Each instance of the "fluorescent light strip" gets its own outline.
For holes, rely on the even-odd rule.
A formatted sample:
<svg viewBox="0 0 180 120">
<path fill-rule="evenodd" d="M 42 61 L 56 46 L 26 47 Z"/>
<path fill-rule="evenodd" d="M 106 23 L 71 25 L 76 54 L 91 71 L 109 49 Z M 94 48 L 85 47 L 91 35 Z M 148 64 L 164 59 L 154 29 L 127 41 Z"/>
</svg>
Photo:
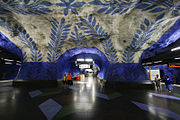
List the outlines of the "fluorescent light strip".
<svg viewBox="0 0 180 120">
<path fill-rule="evenodd" d="M 15 60 L 5 59 L 4 60 L 9 61 L 13 61 Z"/>
<path fill-rule="evenodd" d="M 180 47 L 177 47 L 172 49 L 170 50 L 173 51 L 180 50 Z"/>
<path fill-rule="evenodd" d="M 180 59 L 180 57 L 178 58 L 173 58 L 177 60 L 178 59 Z"/>
<path fill-rule="evenodd" d="M 85 61 L 86 61 L 90 62 L 94 60 L 92 59 L 85 59 Z"/>
<path fill-rule="evenodd" d="M 5 62 L 5 64 L 13 64 L 10 62 Z"/>
<path fill-rule="evenodd" d="M 145 63 L 148 64 L 152 64 L 152 62 L 147 62 L 149 63 Z"/>
<path fill-rule="evenodd" d="M 77 61 L 84 61 L 84 59 L 77 59 Z"/>
<path fill-rule="evenodd" d="M 156 61 L 153 63 L 159 63 L 163 61 L 161 61 Z"/>
</svg>

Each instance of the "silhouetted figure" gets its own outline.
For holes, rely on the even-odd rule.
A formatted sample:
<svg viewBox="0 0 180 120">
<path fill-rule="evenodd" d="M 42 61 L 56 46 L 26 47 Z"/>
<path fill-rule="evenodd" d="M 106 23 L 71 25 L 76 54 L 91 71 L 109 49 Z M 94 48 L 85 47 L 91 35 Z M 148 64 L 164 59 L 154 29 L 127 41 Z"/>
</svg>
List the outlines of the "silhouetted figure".
<svg viewBox="0 0 180 120">
<path fill-rule="evenodd" d="M 160 84 L 161 78 L 160 80 L 158 73 L 155 78 L 155 83 L 157 91 L 160 91 L 161 89 L 161 85 Z"/>
<path fill-rule="evenodd" d="M 172 84 L 173 81 L 171 77 L 170 79 L 166 74 L 164 81 L 165 79 L 165 83 L 167 90 L 168 88 L 168 92 L 172 92 L 173 89 Z"/>
<path fill-rule="evenodd" d="M 67 77 L 68 85 L 72 85 L 73 84 L 72 80 L 72 76 L 69 71 Z"/>
<path fill-rule="evenodd" d="M 66 84 L 67 82 L 67 77 L 65 73 L 64 76 L 63 84 Z"/>
</svg>

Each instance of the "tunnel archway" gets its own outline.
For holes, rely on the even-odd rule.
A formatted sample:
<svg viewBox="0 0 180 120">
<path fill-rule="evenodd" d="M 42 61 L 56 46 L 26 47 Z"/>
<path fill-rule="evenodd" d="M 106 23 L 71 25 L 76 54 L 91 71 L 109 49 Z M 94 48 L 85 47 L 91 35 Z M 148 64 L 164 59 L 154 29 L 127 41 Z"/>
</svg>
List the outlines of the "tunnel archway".
<svg viewBox="0 0 180 120">
<path fill-rule="evenodd" d="M 71 75 L 76 75 L 80 73 L 81 72 L 82 72 L 75 64 L 76 59 L 79 58 L 92 58 L 95 62 L 96 65 L 100 67 L 100 73 L 99 71 L 98 76 L 99 76 L 103 78 L 105 77 L 105 73 L 108 68 L 109 64 L 110 64 L 108 60 L 104 54 L 103 52 L 102 52 L 98 49 L 94 47 L 90 48 L 75 48 L 68 50 L 60 56 L 59 60 L 58 58 L 57 67 L 58 79 L 63 78 L 64 73 L 72 72 L 71 73 L 73 74 Z"/>
<path fill-rule="evenodd" d="M 14 79 L 17 75 L 23 58 L 22 57 L 22 51 L 18 48 L 20 47 L 18 47 L 5 36 L 0 32 L 0 80 L 5 80 Z"/>
</svg>

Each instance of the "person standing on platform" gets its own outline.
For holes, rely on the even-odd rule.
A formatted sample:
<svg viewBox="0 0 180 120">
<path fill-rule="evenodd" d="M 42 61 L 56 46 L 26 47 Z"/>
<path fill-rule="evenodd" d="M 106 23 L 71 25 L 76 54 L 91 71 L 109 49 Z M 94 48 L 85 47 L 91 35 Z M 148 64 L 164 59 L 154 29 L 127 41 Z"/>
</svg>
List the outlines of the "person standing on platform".
<svg viewBox="0 0 180 120">
<path fill-rule="evenodd" d="M 63 84 L 67 84 L 67 77 L 65 73 L 64 76 Z"/>
<path fill-rule="evenodd" d="M 161 85 L 160 84 L 161 78 L 160 80 L 158 73 L 155 78 L 155 80 L 156 90 L 159 91 L 161 90 Z"/>
<path fill-rule="evenodd" d="M 172 92 L 173 89 L 172 84 L 173 81 L 171 77 L 170 79 L 166 74 L 165 79 L 165 83 L 166 87 L 168 90 L 168 92 Z"/>
<path fill-rule="evenodd" d="M 101 92 L 104 92 L 104 83 L 105 85 L 104 81 L 105 83 L 104 79 L 102 79 L 100 84 L 101 86 Z"/>
<path fill-rule="evenodd" d="M 72 76 L 69 71 L 67 76 L 68 84 L 68 85 L 72 85 L 73 84 L 72 80 Z"/>
</svg>

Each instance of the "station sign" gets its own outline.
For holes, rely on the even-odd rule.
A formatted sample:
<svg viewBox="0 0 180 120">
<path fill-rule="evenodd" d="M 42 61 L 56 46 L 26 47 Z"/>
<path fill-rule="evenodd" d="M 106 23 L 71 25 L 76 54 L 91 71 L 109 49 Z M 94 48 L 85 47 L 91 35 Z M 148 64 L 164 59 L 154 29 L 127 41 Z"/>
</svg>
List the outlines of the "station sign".
<svg viewBox="0 0 180 120">
<path fill-rule="evenodd" d="M 88 64 L 81 64 L 80 63 L 79 68 L 90 68 L 90 65 Z"/>
</svg>

